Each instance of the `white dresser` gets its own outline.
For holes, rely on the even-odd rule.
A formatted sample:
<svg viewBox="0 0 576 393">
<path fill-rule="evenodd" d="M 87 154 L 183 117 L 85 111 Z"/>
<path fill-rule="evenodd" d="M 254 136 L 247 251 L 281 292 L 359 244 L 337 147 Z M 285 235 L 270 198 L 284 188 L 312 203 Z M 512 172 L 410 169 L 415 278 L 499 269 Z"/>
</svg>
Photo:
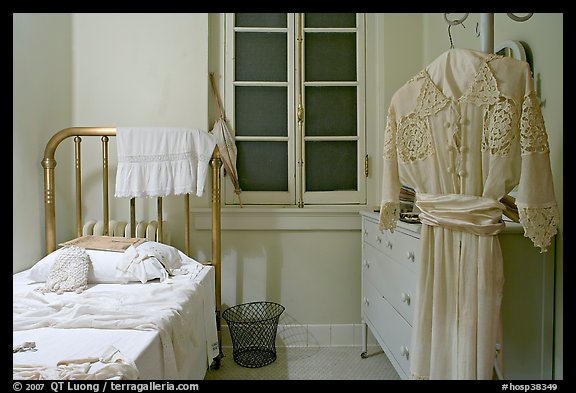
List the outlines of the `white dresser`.
<svg viewBox="0 0 576 393">
<path fill-rule="evenodd" d="M 410 342 L 413 317 L 417 270 L 420 251 L 420 224 L 398 223 L 394 233 L 387 231 L 381 233 L 378 228 L 378 214 L 373 212 L 361 212 L 362 218 L 362 322 L 364 326 L 362 357 L 366 357 L 368 353 L 367 342 L 368 328 L 388 357 L 401 378 L 405 379 L 409 377 Z M 541 254 L 523 234 L 523 228 L 517 223 L 507 223 L 507 228 L 499 235 L 504 259 L 505 285 L 502 312 L 504 334 L 503 345 L 505 379 L 552 379 L 553 344 L 554 272 L 554 247 L 549 248 L 549 252 Z"/>
</svg>

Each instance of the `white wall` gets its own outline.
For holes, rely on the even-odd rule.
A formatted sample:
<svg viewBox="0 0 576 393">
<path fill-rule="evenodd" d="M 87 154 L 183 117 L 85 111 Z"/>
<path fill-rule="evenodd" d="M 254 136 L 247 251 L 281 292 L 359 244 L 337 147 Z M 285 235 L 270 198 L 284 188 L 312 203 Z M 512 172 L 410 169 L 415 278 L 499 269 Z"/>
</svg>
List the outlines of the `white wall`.
<svg viewBox="0 0 576 393">
<path fill-rule="evenodd" d="M 140 13 L 100 14 L 80 13 L 73 16 L 74 26 L 73 39 L 74 61 L 74 122 L 76 126 L 91 125 L 106 125 L 181 126 L 207 128 L 208 65 L 208 23 L 207 14 L 181 13 Z"/>
<path fill-rule="evenodd" d="M 41 162 L 45 144 L 54 132 L 69 126 L 72 118 L 72 85 L 71 16 L 67 14 L 30 14 L 14 13 L 13 18 L 13 151 L 12 157 L 13 211 L 12 229 L 13 233 L 13 272 L 17 272 L 29 267 L 44 255 L 44 234 L 43 177 Z M 57 162 L 66 156 L 67 151 L 57 155 Z"/>
<path fill-rule="evenodd" d="M 530 50 L 529 54 L 533 61 L 535 78 L 541 93 L 542 110 L 549 137 L 551 163 L 556 195 L 560 210 L 561 217 L 563 217 L 563 61 L 563 13 L 536 13 L 527 22 L 515 22 L 502 13 L 496 13 L 494 20 L 494 41 L 498 43 L 505 40 L 517 40 L 526 44 Z M 563 379 L 563 218 L 560 219 L 560 232 L 557 237 L 556 250 L 556 308 L 555 327 L 555 365 L 554 378 Z M 423 19 L 424 27 L 423 35 L 424 65 L 449 48 L 449 39 L 443 14 L 425 14 Z M 465 22 L 466 29 L 456 25 L 451 29 L 454 46 L 481 50 L 480 41 L 475 34 L 475 27 L 480 15 L 472 12 Z M 461 17 L 462 13 L 449 16 Z"/>
<path fill-rule="evenodd" d="M 74 126 L 170 126 L 193 127 L 208 131 L 208 14 L 202 13 L 112 13 L 100 14 L 82 13 L 73 15 L 74 89 Z M 171 196 L 163 202 L 164 218 L 169 224 L 173 244 L 183 250 L 183 203 Z M 102 219 L 100 196 L 101 185 L 95 181 L 86 185 L 83 192 L 86 203 L 85 219 Z M 86 147 L 84 151 L 84 177 L 89 180 L 99 177 L 101 171 L 99 149 Z M 137 220 L 156 220 L 156 201 L 138 200 L 137 205 Z M 111 196 L 110 218 L 128 221 L 128 199 L 115 199 Z M 111 140 L 109 173 L 112 193 L 115 181 L 116 157 L 115 143 Z M 209 206 L 209 186 L 203 199 L 191 197 L 191 206 Z M 94 145 L 100 141 L 85 141 Z"/>
<path fill-rule="evenodd" d="M 13 35 L 13 114 L 13 212 L 13 271 L 19 271 L 30 266 L 44 254 L 44 227 L 42 152 L 49 138 L 58 130 L 73 126 L 88 126 L 157 125 L 208 128 L 208 14 L 197 13 L 181 14 L 84 14 L 14 14 Z M 72 140 L 60 144 L 56 157 L 56 200 L 57 242 L 74 237 L 74 203 L 73 186 L 70 180 L 73 175 L 72 156 Z M 97 180 L 101 175 L 99 141 L 83 138 L 82 149 L 84 220 L 102 218 L 101 185 Z M 179 231 L 183 224 L 182 202 L 172 203 L 169 197 L 165 204 L 164 218 Z M 128 219 L 128 202 L 111 198 L 110 218 Z M 155 203 L 137 203 L 138 219 L 155 220 Z M 115 144 L 111 141 L 109 173 L 112 188 L 115 180 Z M 209 206 L 209 186 L 204 198 L 192 198 L 191 206 Z M 183 233 L 175 233 L 172 237 L 174 245 L 183 247 Z"/>
</svg>

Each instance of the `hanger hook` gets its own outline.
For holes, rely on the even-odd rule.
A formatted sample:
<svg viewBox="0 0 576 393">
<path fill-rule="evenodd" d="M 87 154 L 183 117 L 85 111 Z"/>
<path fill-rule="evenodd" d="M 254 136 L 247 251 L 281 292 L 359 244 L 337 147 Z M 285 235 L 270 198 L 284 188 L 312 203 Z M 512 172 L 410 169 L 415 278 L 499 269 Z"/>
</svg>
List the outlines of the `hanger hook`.
<svg viewBox="0 0 576 393">
<path fill-rule="evenodd" d="M 447 18 L 447 14 L 444 14 L 445 20 L 447 21 L 448 25 L 448 34 L 450 42 L 450 49 L 454 49 L 453 41 L 451 33 L 451 28 L 453 25 L 457 25 L 459 24 L 463 26 L 465 29 L 465 25 L 463 23 L 466 19 L 468 15 L 469 14 L 465 14 L 465 16 L 458 20 L 451 21 Z"/>
<path fill-rule="evenodd" d="M 523 16 L 518 16 L 513 13 L 507 13 L 508 16 L 513 20 L 519 22 L 524 22 L 531 18 L 533 14 L 534 13 L 528 13 L 527 15 Z"/>
<path fill-rule="evenodd" d="M 455 25 L 462 24 L 467 18 L 469 14 L 470 13 L 464 13 L 463 17 L 462 17 L 459 19 L 450 20 L 447 15 L 450 13 L 444 13 L 444 18 L 446 22 L 450 25 Z"/>
</svg>

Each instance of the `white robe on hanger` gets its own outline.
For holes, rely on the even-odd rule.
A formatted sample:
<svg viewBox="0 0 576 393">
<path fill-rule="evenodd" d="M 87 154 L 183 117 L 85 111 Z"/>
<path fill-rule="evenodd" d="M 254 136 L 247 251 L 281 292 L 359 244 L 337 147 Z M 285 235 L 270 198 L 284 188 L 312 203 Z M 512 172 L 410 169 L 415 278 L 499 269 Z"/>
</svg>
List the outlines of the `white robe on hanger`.
<svg viewBox="0 0 576 393">
<path fill-rule="evenodd" d="M 380 230 L 393 230 L 399 217 L 399 195 L 401 184 L 416 190 L 416 204 L 421 211 L 422 237 L 410 355 L 412 379 L 491 379 L 500 322 L 499 316 L 503 290 L 503 264 L 498 235 L 505 225 L 501 219 L 505 206 L 499 201 L 518 185 L 516 203 L 526 235 L 544 252 L 556 233 L 559 217 L 552 181 L 547 134 L 528 63 L 514 59 L 465 49 L 450 49 L 442 54 L 396 92 L 391 100 L 384 140 L 382 194 L 380 216 Z"/>
</svg>

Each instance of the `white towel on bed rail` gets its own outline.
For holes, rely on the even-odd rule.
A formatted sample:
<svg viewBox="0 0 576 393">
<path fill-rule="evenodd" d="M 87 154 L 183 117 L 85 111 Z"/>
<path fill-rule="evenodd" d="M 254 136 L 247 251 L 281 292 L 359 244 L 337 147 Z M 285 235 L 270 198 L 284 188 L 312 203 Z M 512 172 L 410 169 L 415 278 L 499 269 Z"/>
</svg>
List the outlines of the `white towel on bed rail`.
<svg viewBox="0 0 576 393">
<path fill-rule="evenodd" d="M 212 134 L 198 129 L 190 128 L 155 127 L 118 127 L 117 132 L 117 146 L 118 162 L 115 192 L 115 197 L 154 197 L 172 195 L 179 195 L 189 193 L 202 196 L 207 175 L 209 162 L 216 145 L 216 140 Z"/>
</svg>

